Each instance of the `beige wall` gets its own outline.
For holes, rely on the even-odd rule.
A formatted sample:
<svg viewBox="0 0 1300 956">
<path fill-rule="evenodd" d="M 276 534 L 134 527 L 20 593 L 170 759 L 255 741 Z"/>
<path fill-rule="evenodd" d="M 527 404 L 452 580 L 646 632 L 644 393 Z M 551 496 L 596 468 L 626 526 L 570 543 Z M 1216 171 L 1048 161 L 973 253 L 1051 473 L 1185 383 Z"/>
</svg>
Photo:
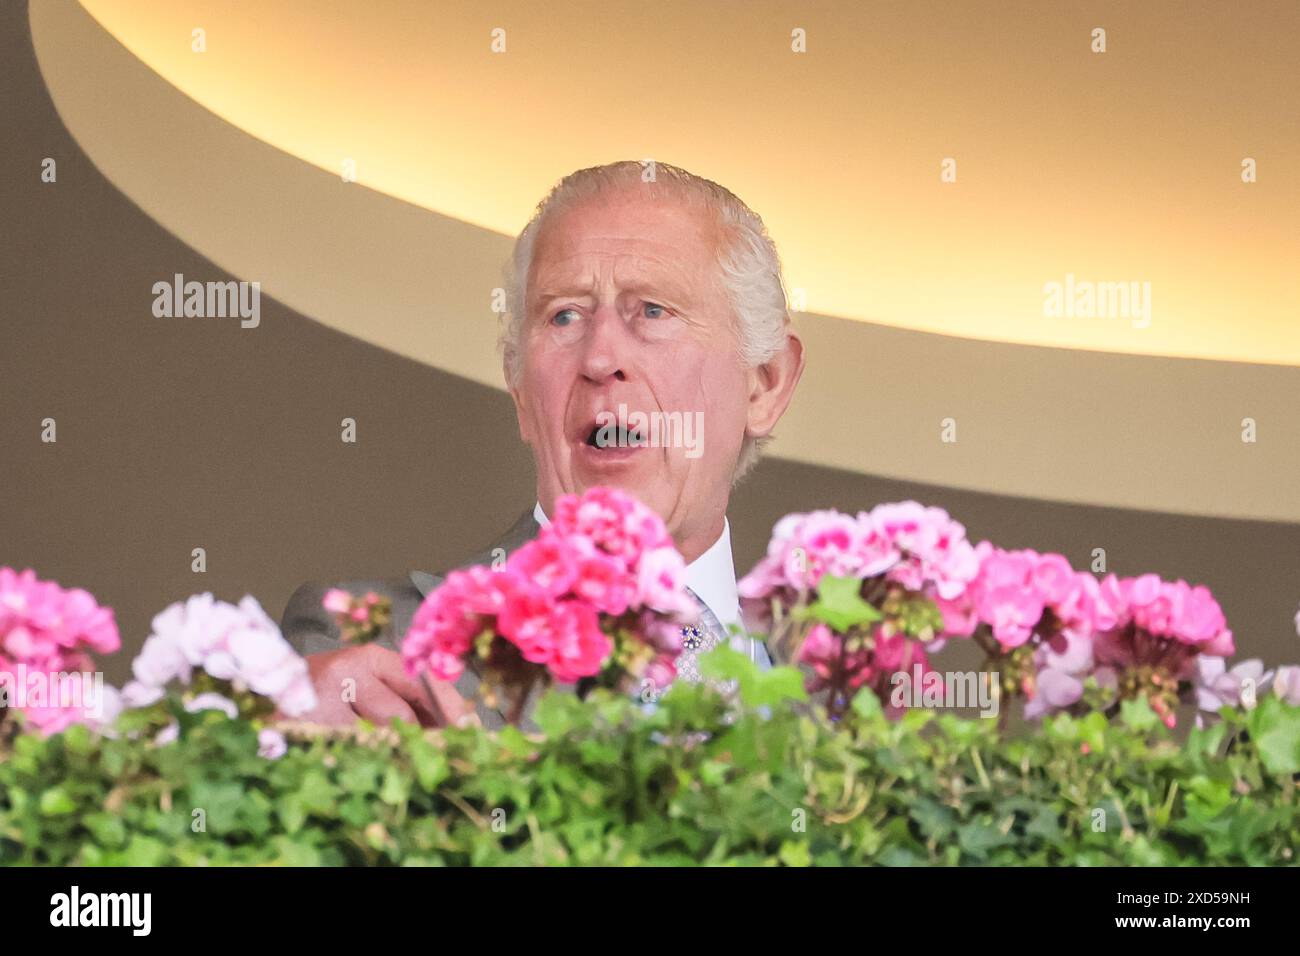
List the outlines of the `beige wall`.
<svg viewBox="0 0 1300 956">
<path fill-rule="evenodd" d="M 1283 477 L 1300 473 L 1300 367 L 1181 359 L 1005 344 L 804 313 L 798 318 L 809 345 L 810 369 L 772 452 L 792 460 L 968 490 L 1105 506 L 1300 523 L 1300 483 Z M 74 2 L 34 6 L 32 22 L 40 68 L 64 122 L 100 171 L 160 226 L 234 276 L 261 282 L 263 290 L 303 315 L 423 364 L 500 388 L 496 316 L 490 308 L 510 246 L 509 237 L 383 195 L 271 147 L 202 108 L 143 65 Z M 910 276 L 917 301 L 934 302 L 935 285 L 974 266 L 953 258 L 947 219 L 919 210 L 868 223 L 859 238 L 863 273 L 881 268 L 871 256 L 876 238 L 906 225 L 931 229 L 936 257 Z M 1225 237 L 1225 250 L 1257 262 L 1256 277 L 1266 285 L 1278 276 L 1271 259 L 1284 248 L 1267 230 L 1273 219 L 1250 223 L 1252 240 Z M 1028 254 L 1036 233 L 989 236 L 985 245 L 1007 244 L 999 256 L 1009 262 Z M 1045 217 L 1036 238 L 1078 228 L 1081 244 L 1091 235 L 1080 225 Z M 1132 224 L 1118 218 L 1093 244 L 1111 247 Z M 1187 259 L 1182 271 L 1192 279 L 1229 275 L 1227 262 L 1206 274 Z M 1160 321 L 1177 325 L 1190 320 L 1165 299 Z M 943 420 L 956 421 L 958 442 L 940 441 Z M 1258 441 L 1242 443 L 1242 421 L 1256 422 Z M 1300 328 L 1300 301 L 1292 278 L 1290 308 Z M 1209 187 L 1201 195 L 1208 206 L 1227 201 Z M 1011 309 L 1018 286 L 997 286 Z M 805 179 L 795 176 L 786 192 L 802 195 Z M 1270 309 L 1288 310 L 1286 296 L 1272 296 Z M 1128 265 L 1143 275 L 1143 257 L 1135 254 Z M 500 176 L 514 175 L 509 160 L 500 158 Z M 1091 319 L 1098 328 L 1123 320 Z"/>
</svg>

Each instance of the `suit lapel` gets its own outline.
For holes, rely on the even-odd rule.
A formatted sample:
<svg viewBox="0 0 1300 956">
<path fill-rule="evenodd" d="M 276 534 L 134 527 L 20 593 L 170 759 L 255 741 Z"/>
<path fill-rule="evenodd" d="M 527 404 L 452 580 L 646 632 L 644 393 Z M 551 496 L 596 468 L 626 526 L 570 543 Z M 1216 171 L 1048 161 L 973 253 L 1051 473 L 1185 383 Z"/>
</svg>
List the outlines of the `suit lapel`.
<svg viewBox="0 0 1300 956">
<path fill-rule="evenodd" d="M 455 567 L 463 568 L 475 565 L 490 565 L 499 550 L 508 555 L 528 541 L 536 537 L 540 529 L 532 510 L 530 509 L 521 515 L 514 525 L 487 549 Z M 413 571 L 408 577 L 424 597 L 443 582 L 445 575 L 436 575 L 421 571 Z"/>
</svg>

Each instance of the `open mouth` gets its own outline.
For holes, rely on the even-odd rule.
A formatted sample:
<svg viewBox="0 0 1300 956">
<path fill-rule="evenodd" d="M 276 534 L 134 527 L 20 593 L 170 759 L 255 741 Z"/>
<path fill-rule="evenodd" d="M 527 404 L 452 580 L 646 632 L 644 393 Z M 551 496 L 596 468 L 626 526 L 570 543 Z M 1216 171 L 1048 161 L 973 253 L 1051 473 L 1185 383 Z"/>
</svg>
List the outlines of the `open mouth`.
<svg viewBox="0 0 1300 956">
<path fill-rule="evenodd" d="M 641 431 L 634 429 L 629 429 L 621 425 L 593 425 L 586 439 L 586 444 L 590 447 L 599 449 L 616 448 L 641 447 L 645 445 L 645 436 Z"/>
</svg>

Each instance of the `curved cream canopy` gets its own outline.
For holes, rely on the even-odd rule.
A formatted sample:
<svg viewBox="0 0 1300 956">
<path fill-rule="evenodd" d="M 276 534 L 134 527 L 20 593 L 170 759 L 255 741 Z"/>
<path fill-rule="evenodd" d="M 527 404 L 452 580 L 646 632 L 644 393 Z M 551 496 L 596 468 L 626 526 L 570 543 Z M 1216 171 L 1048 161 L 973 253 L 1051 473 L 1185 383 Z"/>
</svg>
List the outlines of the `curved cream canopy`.
<svg viewBox="0 0 1300 956">
<path fill-rule="evenodd" d="M 1300 521 L 1300 324 L 1293 273 L 1300 251 L 1293 210 L 1300 206 L 1295 163 L 1299 98 L 1282 38 L 1300 24 L 1300 7 L 1257 10 L 1246 38 L 1231 10 L 1182 21 L 1156 6 L 1107 14 L 1108 52 L 1089 52 L 1089 22 L 1031 5 L 989 18 L 978 6 L 806 11 L 748 5 L 742 18 L 727 4 L 664 7 L 504 3 L 485 16 L 466 3 L 454 16 L 413 0 L 366 6 L 340 0 L 262 4 L 33 2 L 32 29 L 41 69 L 64 122 L 105 176 L 164 227 L 229 271 L 315 319 L 407 356 L 494 386 L 500 383 L 491 300 L 513 235 L 555 178 L 574 168 L 621 157 L 662 157 L 723 181 L 762 213 L 782 249 L 789 285 L 806 295 L 810 372 L 773 451 L 788 457 L 899 478 L 1042 498 L 1184 512 Z M 1074 280 L 1150 282 L 1152 318 L 1047 318 L 1044 283 Z M 1242 183 L 1240 161 L 1256 158 L 1260 181 Z M 806 29 L 808 54 L 789 52 L 793 29 Z M 940 182 L 942 158 L 955 158 L 957 182 Z M 1255 419 L 1259 441 L 1242 443 L 1242 419 Z M 943 420 L 955 420 L 957 442 L 940 441 Z M 493 29 L 504 28 L 505 53 L 492 53 Z M 345 161 L 355 163 L 356 184 L 339 176 Z M 191 49 L 200 28 L 207 52 Z"/>
</svg>

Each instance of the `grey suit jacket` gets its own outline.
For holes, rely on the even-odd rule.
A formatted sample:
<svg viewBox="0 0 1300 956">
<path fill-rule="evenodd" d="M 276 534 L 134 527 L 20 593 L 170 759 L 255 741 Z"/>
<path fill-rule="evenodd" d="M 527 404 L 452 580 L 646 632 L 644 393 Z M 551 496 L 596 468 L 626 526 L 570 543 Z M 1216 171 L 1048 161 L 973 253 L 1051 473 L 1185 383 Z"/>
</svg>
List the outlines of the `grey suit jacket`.
<svg viewBox="0 0 1300 956">
<path fill-rule="evenodd" d="M 410 625 L 416 610 L 427 594 L 442 583 L 443 577 L 415 570 L 404 578 L 344 581 L 332 583 L 310 582 L 299 587 L 289 600 L 281 620 L 281 628 L 285 637 L 298 652 L 304 655 L 339 649 L 343 646 L 337 625 L 322 605 L 325 592 L 334 586 L 359 595 L 371 591 L 384 595 L 392 600 L 392 622 L 377 643 L 395 651 Z M 462 567 L 478 564 L 490 564 L 501 548 L 508 554 L 536 536 L 540 528 L 530 507 L 502 537 L 486 550 L 457 566 Z M 480 702 L 477 709 L 479 718 L 488 729 L 498 729 L 507 722 L 500 710 L 486 707 Z M 478 675 L 468 669 L 455 686 L 464 698 L 473 699 L 479 684 Z M 538 687 L 526 705 L 522 729 L 534 729 L 530 715 L 542 690 Z"/>
</svg>

